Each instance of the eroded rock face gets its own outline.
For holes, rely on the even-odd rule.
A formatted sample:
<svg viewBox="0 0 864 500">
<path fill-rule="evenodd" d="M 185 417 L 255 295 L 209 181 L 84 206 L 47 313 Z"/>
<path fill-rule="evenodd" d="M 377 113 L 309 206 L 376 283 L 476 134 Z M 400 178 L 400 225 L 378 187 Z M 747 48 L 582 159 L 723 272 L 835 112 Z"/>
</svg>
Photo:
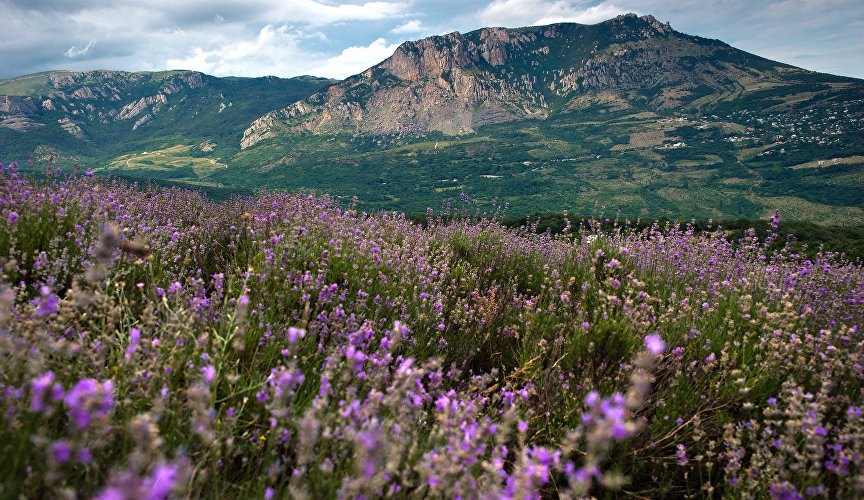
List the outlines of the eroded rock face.
<svg viewBox="0 0 864 500">
<path fill-rule="evenodd" d="M 136 129 L 152 120 L 152 115 L 148 113 L 136 121 L 132 128 L 132 130 L 136 130 Z"/>
<path fill-rule="evenodd" d="M 182 81 L 191 89 L 199 88 L 206 85 L 202 73 L 198 72 L 192 72 L 188 73 L 181 77 Z"/>
<path fill-rule="evenodd" d="M 30 98 L 25 98 L 13 96 L 0 96 L 0 113 L 13 114 L 22 114 L 26 115 L 35 113 L 38 109 L 37 107 Z"/>
<path fill-rule="evenodd" d="M 77 89 L 71 93 L 72 97 L 80 99 L 95 99 L 98 97 L 91 88 L 87 86 L 84 86 Z"/>
<path fill-rule="evenodd" d="M 0 96 L 0 126 L 21 132 L 25 132 L 45 126 L 36 120 L 34 115 L 38 112 L 39 108 L 31 99 L 13 96 Z"/>
<path fill-rule="evenodd" d="M 12 116 L 7 116 L 0 119 L 0 125 L 21 132 L 25 132 L 43 127 L 45 124 L 33 121 L 29 116 L 23 115 L 10 115 Z"/>
<path fill-rule="evenodd" d="M 68 118 L 63 118 L 58 121 L 63 129 L 68 133 L 74 137 L 81 140 L 89 140 L 89 137 L 86 133 L 80 126 L 82 122 L 77 122 L 72 120 Z"/>
<path fill-rule="evenodd" d="M 167 103 L 167 97 L 163 94 L 158 94 L 154 96 L 143 97 L 136 101 L 128 104 L 120 109 L 119 113 L 113 118 L 116 120 L 123 120 L 133 118 L 152 105 L 158 106 Z"/>
</svg>

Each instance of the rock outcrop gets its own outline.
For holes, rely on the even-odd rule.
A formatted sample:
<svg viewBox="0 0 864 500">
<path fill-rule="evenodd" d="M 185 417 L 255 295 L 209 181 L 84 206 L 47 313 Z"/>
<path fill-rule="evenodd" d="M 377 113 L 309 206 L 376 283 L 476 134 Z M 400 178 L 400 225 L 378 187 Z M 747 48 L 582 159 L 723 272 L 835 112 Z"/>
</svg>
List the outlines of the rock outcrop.
<svg viewBox="0 0 864 500">
<path fill-rule="evenodd" d="M 44 124 L 34 121 L 29 117 L 25 115 L 13 115 L 11 116 L 7 116 L 0 119 L 0 125 L 21 132 L 25 132 L 43 127 Z"/>
<path fill-rule="evenodd" d="M 71 119 L 67 118 L 63 118 L 57 121 L 63 129 L 68 133 L 74 137 L 81 140 L 89 140 L 89 137 L 86 133 L 80 126 L 81 122 L 72 121 Z"/>
<path fill-rule="evenodd" d="M 9 114 L 20 114 L 27 115 L 35 113 L 38 109 L 31 99 L 13 96 L 0 96 L 0 113 Z"/>
<path fill-rule="evenodd" d="M 136 129 L 152 120 L 152 114 L 148 113 L 136 121 L 132 128 L 132 130 L 136 130 Z"/>
<path fill-rule="evenodd" d="M 168 102 L 166 96 L 160 93 L 155 96 L 151 96 L 143 97 L 138 100 L 128 104 L 121 108 L 118 113 L 114 118 L 116 120 L 124 120 L 133 118 L 152 105 L 159 106 Z"/>
</svg>

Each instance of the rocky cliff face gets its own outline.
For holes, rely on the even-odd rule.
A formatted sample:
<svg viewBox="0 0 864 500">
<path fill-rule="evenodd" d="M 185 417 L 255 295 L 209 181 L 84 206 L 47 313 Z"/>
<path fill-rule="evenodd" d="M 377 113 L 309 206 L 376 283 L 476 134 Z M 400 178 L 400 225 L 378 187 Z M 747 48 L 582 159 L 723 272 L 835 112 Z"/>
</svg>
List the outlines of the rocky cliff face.
<svg viewBox="0 0 864 500">
<path fill-rule="evenodd" d="M 38 109 L 31 99 L 12 96 L 0 96 L 0 125 L 17 131 L 24 132 L 40 128 L 43 124 L 35 120 L 33 115 L 37 113 Z"/>
<path fill-rule="evenodd" d="M 494 75 L 496 67 L 502 66 L 515 54 L 521 54 L 525 45 L 536 40 L 538 35 L 499 28 L 487 28 L 470 37 L 457 33 L 403 43 L 390 58 L 358 75 L 283 109 L 272 112 L 256 120 L 244 133 L 241 146 L 247 147 L 276 134 L 281 124 L 290 123 L 293 129 L 317 132 L 335 132 L 348 131 L 357 133 L 384 134 L 418 133 L 430 130 L 438 130 L 448 134 L 469 133 L 479 126 L 527 117 L 545 117 L 543 97 L 529 85 L 505 85 Z"/>
<path fill-rule="evenodd" d="M 390 58 L 362 73 L 285 108 L 264 115 L 246 128 L 240 146 L 244 148 L 286 132 L 343 133 L 376 135 L 409 134 L 436 131 L 454 135 L 468 133 L 483 125 L 528 118 L 542 119 L 555 112 L 591 104 L 592 99 L 579 99 L 604 92 L 604 99 L 624 108 L 648 104 L 659 108 L 679 106 L 695 99 L 698 92 L 725 92 L 766 76 L 752 73 L 752 66 L 765 66 L 766 60 L 738 51 L 721 42 L 681 34 L 650 16 L 627 15 L 592 26 L 568 23 L 519 29 L 487 28 L 465 34 L 457 32 L 403 43 Z"/>
<path fill-rule="evenodd" d="M 11 114 L 21 114 L 26 115 L 36 113 L 37 108 L 30 98 L 24 98 L 13 96 L 0 96 L 0 113 Z"/>
</svg>

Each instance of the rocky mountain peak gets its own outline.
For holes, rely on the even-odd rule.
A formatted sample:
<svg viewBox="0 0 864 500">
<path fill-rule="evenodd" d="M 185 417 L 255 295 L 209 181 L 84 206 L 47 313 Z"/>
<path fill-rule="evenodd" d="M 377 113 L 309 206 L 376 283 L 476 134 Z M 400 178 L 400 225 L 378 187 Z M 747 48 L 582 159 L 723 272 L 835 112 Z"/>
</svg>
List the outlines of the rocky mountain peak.
<svg viewBox="0 0 864 500">
<path fill-rule="evenodd" d="M 478 32 L 475 41 L 458 32 L 435 36 L 415 41 L 407 41 L 400 45 L 392 56 L 361 74 L 368 79 L 376 69 L 386 70 L 399 79 L 410 81 L 415 81 L 423 75 L 439 76 L 445 72 L 466 68 L 477 64 L 484 63 L 494 66 L 500 66 L 508 59 L 508 55 L 521 49 L 521 43 L 537 39 L 534 34 L 525 34 L 502 28 L 484 28 Z"/>
<path fill-rule="evenodd" d="M 361 73 L 299 102 L 261 117 L 245 131 L 241 144 L 244 148 L 283 132 L 344 133 L 368 135 L 413 134 L 434 131 L 457 135 L 473 132 L 479 126 L 524 118 L 544 118 L 552 112 L 593 105 L 602 91 L 604 100 L 624 109 L 637 105 L 671 109 L 696 98 L 697 92 L 727 91 L 743 78 L 753 78 L 752 64 L 764 69 L 774 68 L 772 64 L 719 42 L 682 34 L 650 15 L 640 16 L 630 13 L 593 25 L 566 23 L 510 29 L 494 27 L 463 33 L 456 32 L 402 43 L 391 57 Z"/>
<path fill-rule="evenodd" d="M 668 20 L 666 23 L 662 23 L 653 16 L 651 15 L 646 15 L 639 18 L 648 23 L 656 30 L 660 33 L 671 33 L 673 30 Z"/>
</svg>

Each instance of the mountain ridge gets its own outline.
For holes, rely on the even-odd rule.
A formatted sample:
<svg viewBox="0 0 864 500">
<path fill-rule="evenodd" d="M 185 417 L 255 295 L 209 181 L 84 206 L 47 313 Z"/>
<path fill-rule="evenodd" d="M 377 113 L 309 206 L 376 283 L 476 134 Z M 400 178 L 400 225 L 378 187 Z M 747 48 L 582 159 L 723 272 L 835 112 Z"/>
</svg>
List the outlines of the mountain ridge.
<svg viewBox="0 0 864 500">
<path fill-rule="evenodd" d="M 18 149 L 6 144 L 7 153 L 33 147 L 28 154 L 62 147 L 71 150 L 70 157 L 99 157 L 98 147 L 112 150 L 125 149 L 157 137 L 169 137 L 176 134 L 189 135 L 206 141 L 214 131 L 226 138 L 219 137 L 219 142 L 235 141 L 233 127 L 243 127 L 242 122 L 283 103 L 290 103 L 336 80 L 307 76 L 284 79 L 270 76 L 257 78 L 215 77 L 197 71 L 177 70 L 150 72 L 132 72 L 108 70 L 73 71 L 57 70 L 0 80 L 0 133 L 7 129 L 19 133 L 14 142 L 23 145 Z M 222 121 L 223 127 L 214 128 L 209 125 L 214 121 Z M 226 123 L 232 133 L 222 129 Z"/>
<path fill-rule="evenodd" d="M 649 105 L 658 110 L 710 104 L 710 97 L 770 84 L 784 84 L 798 76 L 809 76 L 815 73 L 740 51 L 721 41 L 681 34 L 652 16 L 628 14 L 594 25 L 566 23 L 518 28 L 484 28 L 463 34 L 456 32 L 403 43 L 384 61 L 290 106 L 268 113 L 253 122 L 244 132 L 241 149 L 269 138 L 292 132 L 336 133 L 343 132 L 373 135 L 414 134 L 436 131 L 452 136 L 470 133 L 485 125 L 532 118 L 542 119 L 569 107 L 585 106 L 577 100 L 584 96 L 614 101 L 625 108 Z"/>
</svg>

